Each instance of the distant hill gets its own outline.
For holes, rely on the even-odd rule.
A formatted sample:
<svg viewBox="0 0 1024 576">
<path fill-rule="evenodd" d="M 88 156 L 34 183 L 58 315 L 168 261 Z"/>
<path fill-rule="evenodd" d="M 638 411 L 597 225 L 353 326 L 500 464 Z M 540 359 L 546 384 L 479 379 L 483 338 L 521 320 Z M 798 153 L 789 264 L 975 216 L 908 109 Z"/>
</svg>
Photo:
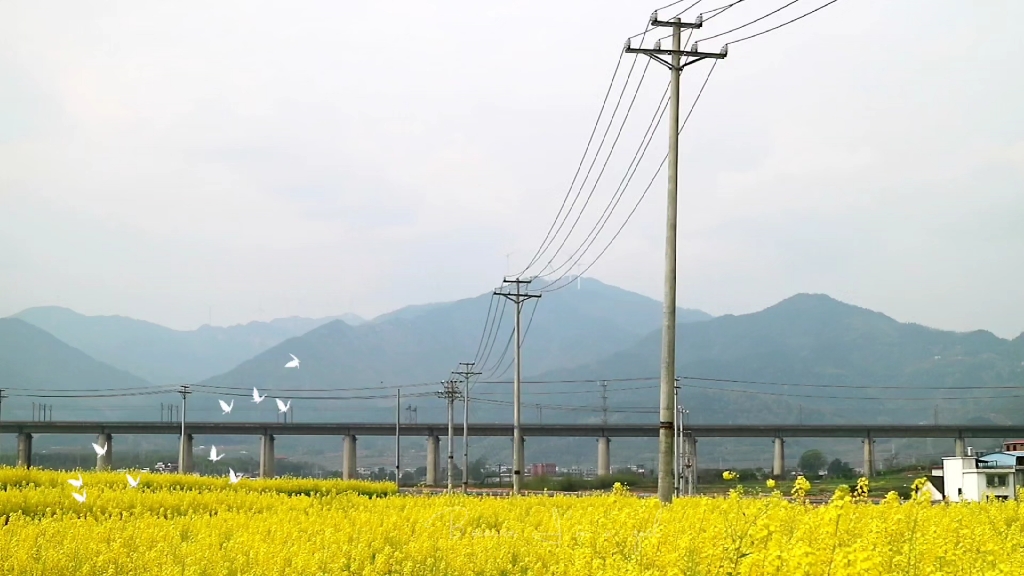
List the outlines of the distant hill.
<svg viewBox="0 0 1024 576">
<path fill-rule="evenodd" d="M 93 359 L 83 352 L 66 344 L 44 331 L 21 320 L 12 318 L 0 318 L 0 388 L 6 388 L 9 398 L 3 403 L 3 416 L 7 419 L 31 419 L 31 402 L 48 403 L 54 407 L 56 419 L 94 420 L 108 418 L 130 418 L 122 409 L 126 407 L 123 399 L 98 402 L 56 398 L 38 398 L 23 396 L 39 390 L 66 390 L 70 392 L 49 392 L 49 394 L 72 394 L 77 390 L 111 390 L 146 387 L 151 384 L 136 376 Z M 152 419 L 157 419 L 158 408 L 153 408 Z"/>
<path fill-rule="evenodd" d="M 1024 338 L 1006 340 L 984 331 L 955 333 L 899 322 L 883 314 L 840 302 L 824 295 L 798 294 L 760 312 L 738 316 L 727 315 L 705 322 L 678 327 L 677 375 L 741 382 L 682 380 L 682 398 L 694 421 L 707 423 L 744 421 L 776 423 L 839 421 L 916 423 L 933 419 L 936 405 L 944 422 L 964 422 L 973 417 L 1024 419 L 1019 410 L 1024 402 L 1013 390 L 937 390 L 933 387 L 1004 386 L 1024 387 Z M 592 363 L 540 375 L 544 379 L 590 379 L 659 375 L 661 334 L 655 330 L 629 348 Z M 648 406 L 657 404 L 657 388 L 632 391 L 633 398 Z M 742 381 L 795 384 L 791 386 L 746 383 Z"/>
<path fill-rule="evenodd" d="M 490 376 L 510 378 L 513 354 L 506 351 L 514 322 L 512 304 L 488 293 L 473 298 L 402 309 L 355 327 L 336 321 L 281 343 L 243 363 L 231 371 L 204 381 L 204 385 L 301 389 L 325 388 L 363 388 L 383 382 L 389 386 L 434 383 L 446 378 L 459 362 L 473 360 L 482 340 L 481 330 L 488 313 L 497 318 L 491 340 L 495 343 L 489 354 L 482 354 L 477 367 Z M 584 277 L 579 286 L 548 293 L 524 306 L 523 325 L 524 332 L 523 367 L 528 374 L 595 361 L 633 344 L 661 323 L 661 304 L 656 300 Z M 701 322 L 711 316 L 699 311 L 680 309 L 678 317 Z M 299 370 L 283 368 L 293 353 L 303 361 Z M 431 385 L 408 389 L 409 393 L 431 389 Z"/>
<path fill-rule="evenodd" d="M 294 317 L 227 327 L 204 326 L 192 331 L 179 331 L 145 321 L 119 316 L 87 316 L 63 307 L 39 307 L 25 310 L 13 316 L 40 328 L 97 359 L 137 375 L 156 384 L 176 384 L 194 382 L 231 369 L 243 361 L 287 339 L 309 331 L 340 317 L 317 319 Z M 354 315 L 345 315 L 346 321 L 362 321 Z"/>
</svg>

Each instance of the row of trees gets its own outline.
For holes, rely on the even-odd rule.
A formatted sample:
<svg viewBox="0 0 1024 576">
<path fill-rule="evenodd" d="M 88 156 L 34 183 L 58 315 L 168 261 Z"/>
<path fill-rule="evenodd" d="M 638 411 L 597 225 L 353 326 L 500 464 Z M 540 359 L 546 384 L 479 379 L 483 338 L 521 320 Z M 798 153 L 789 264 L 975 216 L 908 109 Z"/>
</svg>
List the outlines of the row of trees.
<svg viewBox="0 0 1024 576">
<path fill-rule="evenodd" d="M 820 471 L 824 471 L 826 476 L 835 478 L 850 479 L 855 476 L 855 472 L 853 468 L 849 463 L 838 458 L 829 461 L 822 451 L 815 449 L 804 451 L 798 462 L 798 470 L 807 475 L 819 475 Z"/>
</svg>

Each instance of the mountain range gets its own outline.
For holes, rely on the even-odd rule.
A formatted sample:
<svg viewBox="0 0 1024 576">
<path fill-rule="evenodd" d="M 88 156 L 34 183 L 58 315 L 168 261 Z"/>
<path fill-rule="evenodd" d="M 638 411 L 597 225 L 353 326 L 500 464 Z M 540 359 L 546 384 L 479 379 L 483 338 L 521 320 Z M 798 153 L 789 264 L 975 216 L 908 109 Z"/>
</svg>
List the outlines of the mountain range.
<svg viewBox="0 0 1024 576">
<path fill-rule="evenodd" d="M 471 391 L 474 421 L 510 420 L 512 304 L 488 293 L 462 300 L 407 307 L 366 321 L 350 318 L 292 318 L 230 327 L 177 331 L 126 317 L 86 317 L 61 308 L 35 308 L 0 321 L 0 387 L 30 389 L 119 389 L 182 382 L 195 384 L 188 414 L 195 419 L 274 420 L 275 411 L 269 402 L 256 409 L 246 398 L 254 387 L 293 400 L 293 417 L 302 420 L 392 421 L 395 416 L 394 386 L 402 386 L 403 407 L 415 403 L 419 422 L 444 420 L 444 402 L 434 394 L 459 361 L 475 360 L 482 375 Z M 811 423 L 816 422 L 1022 422 L 1024 377 L 1024 335 L 1008 341 L 985 331 L 956 333 L 908 323 L 819 294 L 798 294 L 756 313 L 715 317 L 696 310 L 679 309 L 677 360 L 681 402 L 691 422 Z M 523 306 L 523 421 L 650 421 L 657 416 L 662 304 L 655 300 L 588 278 L 563 290 L 547 293 Z M 175 393 L 116 400 L 53 400 L 59 419 L 106 417 L 120 410 L 142 419 L 157 419 L 156 402 L 178 403 Z M 28 417 L 29 398 L 13 395 L 4 405 L 5 418 Z M 214 399 L 236 397 L 240 404 L 231 415 L 222 416 Z M 539 444 L 550 450 L 577 450 L 561 439 Z M 299 370 L 283 368 L 292 353 L 302 360 Z M 504 446 L 499 439 L 480 443 L 480 448 Z"/>
<path fill-rule="evenodd" d="M 229 370 L 245 360 L 289 338 L 303 334 L 319 326 L 337 320 L 356 325 L 365 321 L 354 314 L 321 318 L 290 317 L 225 327 L 204 326 L 190 331 L 175 330 L 149 322 L 121 316 L 85 316 L 65 307 L 32 307 L 12 316 L 48 332 L 68 344 L 101 361 L 130 372 L 155 384 L 178 384 L 195 382 Z"/>
</svg>

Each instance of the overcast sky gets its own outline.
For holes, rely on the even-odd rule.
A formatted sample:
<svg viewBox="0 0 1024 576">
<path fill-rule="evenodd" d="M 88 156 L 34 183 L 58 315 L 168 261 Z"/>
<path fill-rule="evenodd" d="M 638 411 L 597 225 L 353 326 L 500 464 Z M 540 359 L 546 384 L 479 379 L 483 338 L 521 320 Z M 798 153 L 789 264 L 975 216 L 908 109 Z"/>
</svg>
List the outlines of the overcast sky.
<svg viewBox="0 0 1024 576">
<path fill-rule="evenodd" d="M 474 296 L 527 265 L 566 195 L 626 36 L 642 31 L 655 4 L 599 0 L 492 2 L 256 2 L 24 1 L 0 5 L 0 317 L 34 305 L 63 305 L 87 314 L 123 314 L 187 330 L 209 321 L 221 325 L 291 315 L 319 316 L 350 311 L 369 317 L 404 305 Z M 799 292 L 821 292 L 898 318 L 947 329 L 986 329 L 1008 337 L 1024 331 L 1024 94 L 1023 3 L 1010 1 L 844 0 L 785 28 L 733 46 L 716 68 L 683 134 L 680 189 L 679 304 L 716 314 L 752 312 Z M 619 237 L 586 275 L 661 299 L 666 175 L 663 171 Z M 667 69 L 652 63 L 595 194 L 562 251 L 550 250 L 534 269 L 567 261 L 609 201 L 655 111 L 668 79 Z M 631 184 L 581 265 L 592 262 L 634 205 L 667 149 L 663 123 Z M 785 4 L 784 0 L 749 0 L 705 24 L 694 39 L 725 31 Z M 770 18 L 699 46 L 707 51 L 810 10 L 826 0 L 803 0 Z M 682 80 L 684 115 L 712 64 L 688 66 Z M 647 61 L 639 58 L 616 120 L 621 119 Z M 626 55 L 618 74 L 622 81 L 634 58 Z M 599 159 L 583 193 L 585 199 L 602 163 Z M 726 3 L 705 1 L 690 14 Z"/>
</svg>

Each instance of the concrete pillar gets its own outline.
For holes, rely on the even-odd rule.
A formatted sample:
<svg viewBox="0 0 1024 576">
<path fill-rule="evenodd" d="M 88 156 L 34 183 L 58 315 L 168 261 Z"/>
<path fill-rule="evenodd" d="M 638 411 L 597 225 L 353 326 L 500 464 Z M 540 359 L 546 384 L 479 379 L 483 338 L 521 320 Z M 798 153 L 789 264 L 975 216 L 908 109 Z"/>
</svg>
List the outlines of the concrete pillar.
<svg viewBox="0 0 1024 576">
<path fill-rule="evenodd" d="M 438 479 L 440 475 L 438 454 L 440 445 L 439 442 L 439 437 L 435 435 L 427 436 L 426 485 L 434 487 L 438 485 Z"/>
<path fill-rule="evenodd" d="M 774 439 L 774 451 L 772 475 L 777 478 L 783 477 L 785 472 L 784 440 L 781 436 Z"/>
<path fill-rule="evenodd" d="M 874 465 L 874 454 L 873 447 L 874 441 L 870 435 L 862 441 L 864 448 L 864 476 L 869 478 L 873 476 L 875 468 Z"/>
<path fill-rule="evenodd" d="M 610 439 L 607 437 L 600 437 L 598 440 L 598 445 L 597 472 L 599 476 L 606 476 L 610 474 Z"/>
<path fill-rule="evenodd" d="M 31 468 L 32 450 L 32 440 L 33 436 L 29 433 L 19 433 L 17 437 L 18 441 L 17 446 L 17 467 Z"/>
<path fill-rule="evenodd" d="M 194 470 L 194 439 L 192 434 L 186 434 L 183 440 L 180 438 L 179 452 L 180 454 L 178 465 L 179 469 L 179 473 L 192 473 Z"/>
<path fill-rule="evenodd" d="M 957 437 L 955 440 L 955 456 L 960 457 L 966 457 L 965 440 L 963 437 Z"/>
<path fill-rule="evenodd" d="M 358 479 L 357 472 L 356 443 L 357 439 L 355 435 L 345 435 L 343 447 L 343 479 L 348 480 Z"/>
<path fill-rule="evenodd" d="M 259 478 L 273 478 L 275 474 L 275 454 L 274 445 L 275 437 L 270 434 L 265 434 L 261 437 Z"/>
<path fill-rule="evenodd" d="M 96 444 L 103 448 L 104 444 L 107 448 L 104 455 L 97 455 L 97 471 L 111 470 L 112 460 L 112 435 L 108 433 L 98 435 Z"/>
</svg>

